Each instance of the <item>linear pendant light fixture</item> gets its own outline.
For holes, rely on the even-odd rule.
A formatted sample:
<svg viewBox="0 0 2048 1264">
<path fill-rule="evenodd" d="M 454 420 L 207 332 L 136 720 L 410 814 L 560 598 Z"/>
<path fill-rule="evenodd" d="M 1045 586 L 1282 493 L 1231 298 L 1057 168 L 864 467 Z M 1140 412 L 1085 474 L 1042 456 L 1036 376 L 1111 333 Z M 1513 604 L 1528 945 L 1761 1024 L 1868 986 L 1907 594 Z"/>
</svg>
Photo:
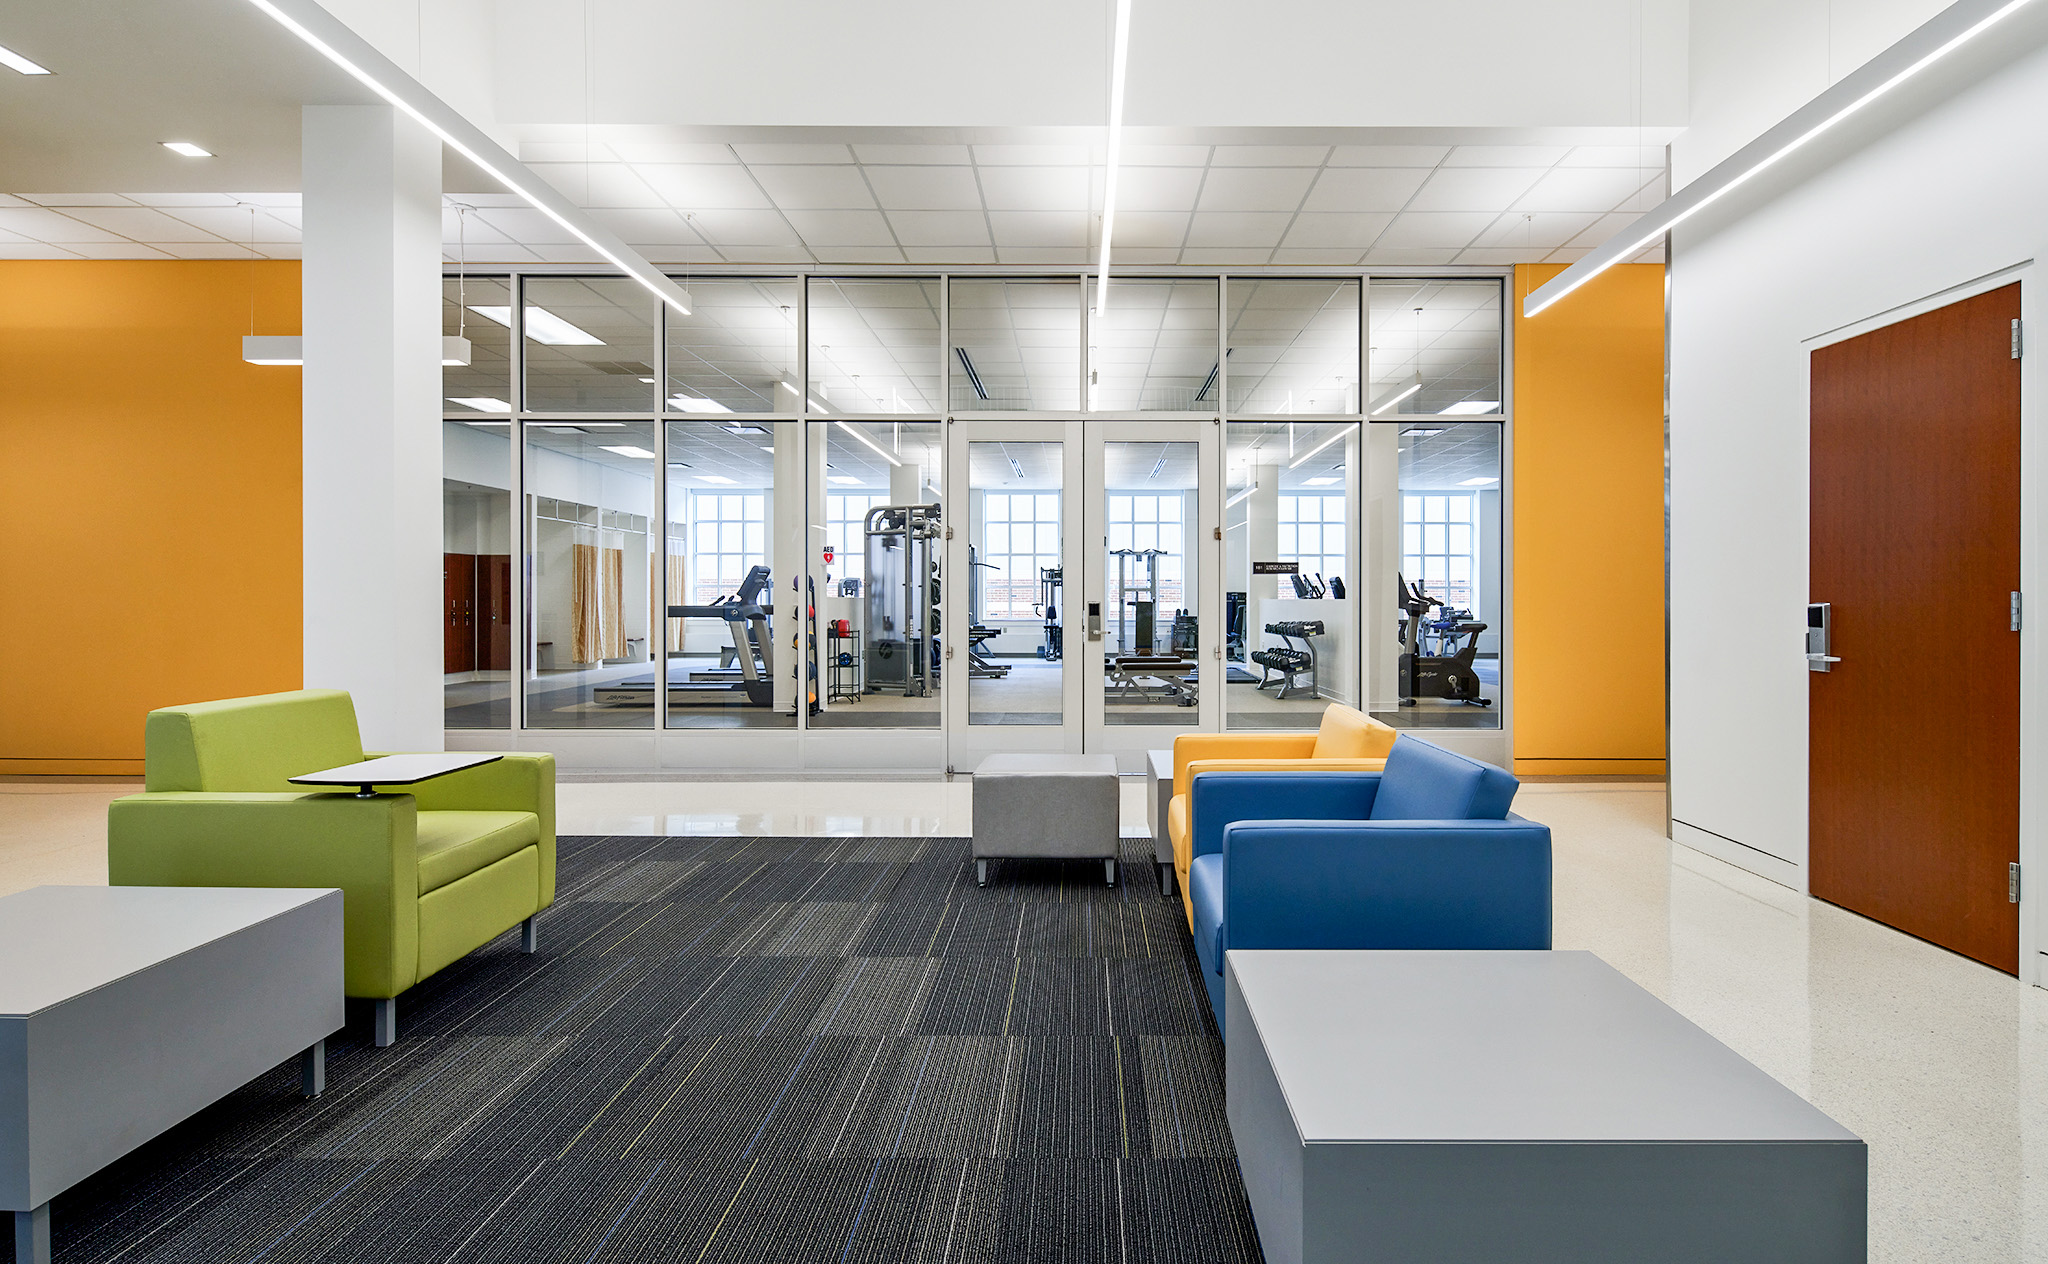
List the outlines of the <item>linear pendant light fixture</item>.
<svg viewBox="0 0 2048 1264">
<path fill-rule="evenodd" d="M 474 125 L 313 0 L 249 0 L 255 6 L 321 55 L 426 129 L 645 288 L 681 315 L 691 315 L 692 303 L 689 294 L 638 253 L 527 168 Z"/>
<path fill-rule="evenodd" d="M 303 340 L 301 335 L 245 335 L 242 340 L 242 358 L 250 364 L 268 366 L 303 366 Z M 443 336 L 441 364 L 445 367 L 469 366 L 471 362 L 471 344 L 465 337 Z"/>
<path fill-rule="evenodd" d="M 8 48 L 0 47 L 0 66 L 5 66 L 23 75 L 34 76 L 50 75 L 51 71 L 30 59 Z"/>
<path fill-rule="evenodd" d="M 839 420 L 835 424 L 886 461 L 893 467 L 901 467 L 902 461 L 883 448 L 868 435 L 850 422 Z"/>
<path fill-rule="evenodd" d="M 1291 462 L 1287 468 L 1291 470 L 1297 468 L 1314 456 L 1346 436 L 1351 431 L 1348 426 L 1339 424 L 1336 428 L 1335 432 L 1304 454 Z"/>
<path fill-rule="evenodd" d="M 1375 417 L 1391 412 L 1399 403 L 1420 391 L 1423 384 L 1419 371 L 1409 383 L 1397 391 L 1392 393 L 1373 403 L 1369 410 L 1369 415 Z"/>
<path fill-rule="evenodd" d="M 1529 294 L 1524 301 L 1523 316 L 1531 318 L 1620 262 L 1632 257 L 1680 224 L 1784 159 L 1950 53 L 2026 6 L 2032 0 L 1958 0 L 1631 224 L 1625 230 Z"/>
<path fill-rule="evenodd" d="M 1129 36 L 1130 0 L 1116 0 L 1109 108 L 1109 121 L 1105 155 L 1104 199 L 1096 293 L 1095 316 L 1099 319 L 1105 315 L 1110 276 L 1110 263 L 1118 183 Z"/>
</svg>

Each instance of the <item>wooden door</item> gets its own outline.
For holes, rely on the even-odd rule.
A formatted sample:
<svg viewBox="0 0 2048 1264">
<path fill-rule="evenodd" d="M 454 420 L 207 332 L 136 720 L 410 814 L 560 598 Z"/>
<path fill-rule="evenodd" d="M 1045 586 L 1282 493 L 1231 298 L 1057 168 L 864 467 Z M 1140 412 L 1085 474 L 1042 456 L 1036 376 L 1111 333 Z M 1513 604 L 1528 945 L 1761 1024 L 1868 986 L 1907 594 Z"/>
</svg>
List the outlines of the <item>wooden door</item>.
<svg viewBox="0 0 2048 1264">
<path fill-rule="evenodd" d="M 468 672 L 477 668 L 477 629 L 476 624 L 477 568 L 475 555 L 444 552 L 444 673 Z"/>
<path fill-rule="evenodd" d="M 511 559 L 510 555 L 480 555 L 477 560 L 477 621 L 476 654 L 478 667 L 487 670 L 508 671 L 511 666 L 511 625 L 510 621 Z"/>
<path fill-rule="evenodd" d="M 1813 895 L 2006 971 L 2018 971 L 2018 908 L 2008 897 L 2009 866 L 2019 859 L 2019 637 L 2009 617 L 2020 565 L 2020 361 L 2011 354 L 2021 288 L 2014 284 L 1817 351 L 1811 357 L 1811 601 L 1831 603 L 1833 670 L 1810 674 L 1810 875 Z"/>
</svg>

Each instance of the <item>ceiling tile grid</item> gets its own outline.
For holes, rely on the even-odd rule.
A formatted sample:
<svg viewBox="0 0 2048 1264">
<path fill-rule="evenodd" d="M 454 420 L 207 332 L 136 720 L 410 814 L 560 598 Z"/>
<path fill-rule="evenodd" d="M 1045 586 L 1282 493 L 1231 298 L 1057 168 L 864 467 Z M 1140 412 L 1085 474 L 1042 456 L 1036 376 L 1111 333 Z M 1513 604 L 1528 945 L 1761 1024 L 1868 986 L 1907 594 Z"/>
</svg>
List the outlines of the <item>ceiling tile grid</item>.
<svg viewBox="0 0 2048 1264">
<path fill-rule="evenodd" d="M 1090 265 L 1099 242 L 1103 154 L 1090 144 L 673 143 L 638 135 L 608 140 L 527 142 L 520 154 L 541 175 L 657 262 L 804 265 L 868 262 Z M 1667 179 L 1662 149 L 1636 146 L 1133 144 L 1121 168 L 1115 259 L 1133 265 L 1227 266 L 1566 263 L 1603 242 L 1663 197 Z M 297 193 L 0 194 L 0 252 L 7 257 L 297 257 Z M 587 247 L 511 194 L 452 193 L 444 230 L 449 255 L 480 264 L 595 261 Z"/>
</svg>

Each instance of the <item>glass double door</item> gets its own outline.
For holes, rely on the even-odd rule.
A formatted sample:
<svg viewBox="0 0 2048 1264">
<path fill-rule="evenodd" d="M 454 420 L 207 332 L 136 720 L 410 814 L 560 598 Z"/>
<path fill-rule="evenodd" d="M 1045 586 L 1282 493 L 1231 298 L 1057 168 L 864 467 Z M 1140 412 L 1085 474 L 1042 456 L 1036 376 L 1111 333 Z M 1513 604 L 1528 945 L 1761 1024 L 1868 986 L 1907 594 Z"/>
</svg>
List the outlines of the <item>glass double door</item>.
<svg viewBox="0 0 2048 1264">
<path fill-rule="evenodd" d="M 947 498 L 946 585 L 941 611 L 948 765 L 969 772 L 984 756 L 1002 751 L 1114 754 L 1124 772 L 1142 771 L 1145 751 L 1169 746 L 1177 733 L 1218 729 L 1222 716 L 1221 564 L 1218 425 L 1204 421 L 1091 421 L 955 422 L 948 426 L 947 465 L 957 486 Z"/>
</svg>

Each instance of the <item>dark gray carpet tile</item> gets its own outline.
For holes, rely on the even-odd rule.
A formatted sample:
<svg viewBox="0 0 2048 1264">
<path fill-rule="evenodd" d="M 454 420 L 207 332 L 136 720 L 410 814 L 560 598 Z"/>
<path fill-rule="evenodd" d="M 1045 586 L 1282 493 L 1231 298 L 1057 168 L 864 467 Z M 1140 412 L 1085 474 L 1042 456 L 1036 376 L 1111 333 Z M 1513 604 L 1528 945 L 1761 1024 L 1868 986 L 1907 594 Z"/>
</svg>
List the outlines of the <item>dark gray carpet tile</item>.
<svg viewBox="0 0 2048 1264">
<path fill-rule="evenodd" d="M 1003 1155 L 1016 1127 L 1009 1121 L 1017 1105 L 1006 1089 L 1014 1057 L 1008 1041 L 953 1037 L 891 1037 L 857 1043 L 843 1060 L 814 1117 L 814 1125 L 801 1147 L 804 1159 L 829 1160 L 850 1157 L 958 1157 Z"/>
<path fill-rule="evenodd" d="M 704 870 L 706 862 L 700 860 L 678 861 L 657 861 L 618 862 L 605 878 L 578 891 L 566 898 L 584 901 L 628 902 L 645 902 L 670 898 L 677 888 Z"/>
<path fill-rule="evenodd" d="M 1257 1264 L 1262 1255 L 1235 1157 L 1226 1149 L 1218 1157 L 1123 1164 L 1125 1181 L 1121 1189 L 1125 1218 L 1133 1226 L 1131 1258 L 1174 1264 Z"/>
<path fill-rule="evenodd" d="M 1223 1065 L 1220 1046 L 1211 1034 L 1187 1036 L 1138 1035 L 1123 1042 L 1124 1066 L 1134 1067 L 1142 1088 L 1136 1096 L 1126 1093 L 1126 1109 L 1143 1112 L 1150 1153 L 1159 1158 L 1226 1158 L 1235 1155 L 1224 1112 Z"/>
<path fill-rule="evenodd" d="M 907 1034 L 918 1025 L 942 962 L 934 959 L 903 956 L 867 957 L 850 957 L 837 965 L 834 989 L 819 1006 L 807 1035 L 823 1033 L 865 1038 Z"/>
<path fill-rule="evenodd" d="M 860 863 L 836 864 L 805 859 L 783 860 L 750 858 L 709 862 L 701 871 L 675 887 L 663 899 L 758 902 L 886 899 L 905 865 Z"/>
<path fill-rule="evenodd" d="M 963 899 L 968 893 L 993 889 L 976 887 L 971 860 L 963 846 L 957 850 L 937 849 L 918 862 L 906 864 L 889 897 L 897 903 L 908 905 L 932 904 Z"/>
<path fill-rule="evenodd" d="M 819 899 L 793 905 L 789 916 L 776 926 L 757 950 L 763 955 L 846 956 L 860 940 L 885 905 L 864 901 L 840 901 Z"/>
<path fill-rule="evenodd" d="M 911 864 L 927 859 L 935 846 L 944 847 L 953 840 L 929 837 L 871 837 L 849 836 L 830 840 L 829 845 L 820 847 L 816 859 L 837 862 L 877 862 L 897 864 Z"/>
<path fill-rule="evenodd" d="M 1108 964 L 1111 1023 L 1116 1032 L 1170 1034 L 1214 1041 L 1214 1022 L 1202 982 L 1189 968 L 1184 957 L 1177 955 L 1111 959 Z"/>
<path fill-rule="evenodd" d="M 298 1099 L 296 1067 L 281 1066 L 57 1199 L 57 1262 L 327 1260 L 852 1262 L 1255 1261 L 1258 1257 L 1222 1110 L 1222 1058 L 1178 906 L 1146 884 L 1105 888 L 1087 862 L 1010 866 L 987 890 L 974 887 L 965 839 L 563 838 L 557 905 L 542 917 L 542 952 L 527 956 L 509 933 L 400 998 L 400 1044 L 380 1051 L 368 1043 L 368 1006 L 352 1002 L 349 1028 L 330 1040 L 330 1092 L 315 1103 Z"/>
</svg>

